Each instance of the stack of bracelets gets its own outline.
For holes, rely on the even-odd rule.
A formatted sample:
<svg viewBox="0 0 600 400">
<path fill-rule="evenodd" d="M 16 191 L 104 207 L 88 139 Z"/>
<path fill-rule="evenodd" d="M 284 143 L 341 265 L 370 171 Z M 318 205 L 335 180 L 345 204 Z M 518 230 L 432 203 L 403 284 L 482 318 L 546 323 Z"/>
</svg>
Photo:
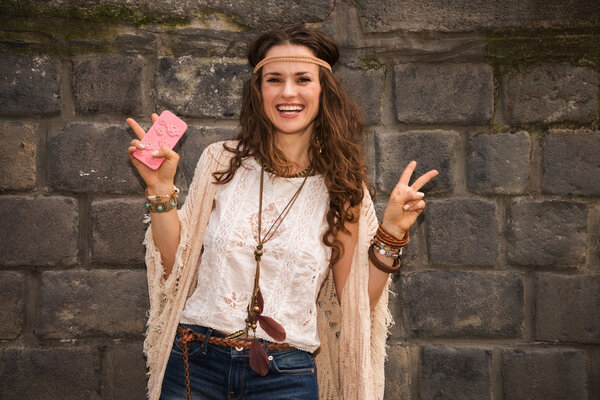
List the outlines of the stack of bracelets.
<svg viewBox="0 0 600 400">
<path fill-rule="evenodd" d="M 178 201 L 178 196 L 179 190 L 176 186 L 174 189 L 169 195 L 163 196 L 152 196 L 148 195 L 148 189 L 145 190 L 146 200 L 145 207 L 152 213 L 159 213 L 166 212 L 172 209 L 177 207 Z"/>
<path fill-rule="evenodd" d="M 398 271 L 400 267 L 400 259 L 403 247 L 409 242 L 409 234 L 407 230 L 404 239 L 399 239 L 383 229 L 381 225 L 379 225 L 378 229 L 371 242 L 368 252 L 369 259 L 375 267 L 384 272 L 391 273 Z M 391 267 L 378 259 L 375 253 L 375 251 L 387 258 L 392 258 L 393 262 Z"/>
</svg>

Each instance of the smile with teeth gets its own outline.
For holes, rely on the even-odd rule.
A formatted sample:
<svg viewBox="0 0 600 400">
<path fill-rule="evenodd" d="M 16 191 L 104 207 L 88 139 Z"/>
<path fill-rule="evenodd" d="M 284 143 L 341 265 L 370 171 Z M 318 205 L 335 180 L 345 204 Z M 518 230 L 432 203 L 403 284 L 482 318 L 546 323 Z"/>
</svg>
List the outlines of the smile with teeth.
<svg viewBox="0 0 600 400">
<path fill-rule="evenodd" d="M 278 111 L 285 115 L 291 115 L 295 113 L 301 112 L 303 110 L 304 106 L 300 105 L 278 105 L 277 107 Z"/>
</svg>

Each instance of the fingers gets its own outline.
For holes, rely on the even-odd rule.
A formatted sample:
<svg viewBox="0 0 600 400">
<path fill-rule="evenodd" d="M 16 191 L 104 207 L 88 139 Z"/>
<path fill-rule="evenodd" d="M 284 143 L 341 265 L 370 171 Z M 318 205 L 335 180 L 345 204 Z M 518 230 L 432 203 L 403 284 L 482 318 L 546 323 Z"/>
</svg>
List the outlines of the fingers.
<svg viewBox="0 0 600 400">
<path fill-rule="evenodd" d="M 416 202 L 407 202 L 403 207 L 404 211 L 409 212 L 418 212 L 418 213 L 422 212 L 426 205 L 425 201 L 421 200 L 420 200 Z"/>
<path fill-rule="evenodd" d="M 417 191 L 433 178 L 438 175 L 438 171 L 436 170 L 431 170 L 419 177 L 411 186 L 415 191 Z"/>
<path fill-rule="evenodd" d="M 158 120 L 159 116 L 157 113 L 154 113 L 151 115 L 152 123 L 154 123 Z"/>
<path fill-rule="evenodd" d="M 398 184 L 403 184 L 407 186 L 408 186 L 410 179 L 411 176 L 415 169 L 417 164 L 416 161 L 411 161 L 404 170 L 399 180 Z"/>
<path fill-rule="evenodd" d="M 172 160 L 176 162 L 179 160 L 179 155 L 174 151 L 166 146 L 162 145 L 160 149 L 155 151 L 151 153 L 153 157 L 160 158 L 160 157 L 164 157 L 167 159 Z"/>
<path fill-rule="evenodd" d="M 126 122 L 140 140 L 145 136 L 145 132 L 143 128 L 132 118 L 128 118 L 127 120 L 126 118 Z"/>
</svg>

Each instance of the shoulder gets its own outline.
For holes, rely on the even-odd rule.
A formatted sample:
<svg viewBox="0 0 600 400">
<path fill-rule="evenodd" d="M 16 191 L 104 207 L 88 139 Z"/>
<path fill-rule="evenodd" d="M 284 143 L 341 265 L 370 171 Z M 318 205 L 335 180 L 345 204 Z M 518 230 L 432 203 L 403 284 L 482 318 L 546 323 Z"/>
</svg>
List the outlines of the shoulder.
<svg viewBox="0 0 600 400">
<path fill-rule="evenodd" d="M 199 163 L 200 164 L 211 166 L 214 168 L 219 168 L 225 166 L 230 158 L 233 157 L 234 153 L 233 151 L 237 145 L 237 141 L 233 140 L 226 140 L 213 143 L 209 145 L 204 149 L 200 158 Z"/>
</svg>

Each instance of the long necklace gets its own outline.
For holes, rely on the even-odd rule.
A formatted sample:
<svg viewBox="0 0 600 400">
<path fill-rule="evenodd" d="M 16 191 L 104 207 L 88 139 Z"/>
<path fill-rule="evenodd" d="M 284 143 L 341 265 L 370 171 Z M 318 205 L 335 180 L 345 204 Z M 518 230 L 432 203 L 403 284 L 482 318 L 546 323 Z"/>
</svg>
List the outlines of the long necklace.
<svg viewBox="0 0 600 400">
<path fill-rule="evenodd" d="M 261 292 L 259 283 L 260 279 L 260 263 L 263 253 L 263 247 L 274 235 L 293 206 L 312 171 L 312 168 L 308 168 L 309 171 L 304 175 L 303 181 L 287 204 L 271 225 L 263 236 L 262 233 L 262 208 L 263 198 L 264 176 L 265 168 L 261 166 L 258 219 L 257 245 L 254 251 L 256 266 L 253 293 L 247 310 L 248 314 L 246 321 L 246 328 L 227 337 L 230 338 L 235 338 L 243 336 L 248 337 L 249 330 L 252 329 L 253 333 L 253 339 L 250 350 L 250 366 L 259 375 L 263 376 L 267 375 L 269 362 L 264 347 L 256 338 L 256 332 L 257 324 L 271 337 L 276 341 L 284 341 L 286 337 L 285 329 L 277 322 L 273 318 L 263 315 L 264 305 L 264 300 Z"/>
</svg>

